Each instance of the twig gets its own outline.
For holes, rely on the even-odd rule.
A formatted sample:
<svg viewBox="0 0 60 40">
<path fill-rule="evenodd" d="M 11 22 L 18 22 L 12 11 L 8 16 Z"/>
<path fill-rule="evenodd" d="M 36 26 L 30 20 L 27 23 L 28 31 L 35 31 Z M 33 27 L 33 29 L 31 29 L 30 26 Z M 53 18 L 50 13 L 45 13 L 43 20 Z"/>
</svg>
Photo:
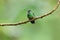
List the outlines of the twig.
<svg viewBox="0 0 60 40">
<path fill-rule="evenodd" d="M 7 24 L 0 24 L 0 26 L 15 26 L 28 23 L 29 22 L 33 20 L 35 20 L 43 18 L 51 14 L 58 8 L 60 4 L 60 0 L 59 0 L 57 5 L 55 6 L 53 10 L 52 10 L 48 13 L 44 15 L 38 17 L 31 20 L 29 20 L 22 22 L 15 23 Z"/>
</svg>

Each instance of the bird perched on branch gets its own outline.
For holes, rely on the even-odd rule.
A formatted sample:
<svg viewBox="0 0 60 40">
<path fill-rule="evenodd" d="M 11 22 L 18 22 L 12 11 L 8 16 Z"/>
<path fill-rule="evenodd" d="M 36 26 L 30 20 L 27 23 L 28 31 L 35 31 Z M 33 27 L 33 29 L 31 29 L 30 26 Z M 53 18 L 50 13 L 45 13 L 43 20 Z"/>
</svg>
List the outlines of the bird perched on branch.
<svg viewBox="0 0 60 40">
<path fill-rule="evenodd" d="M 27 16 L 29 20 L 31 20 L 33 21 L 29 21 L 33 24 L 35 23 L 35 20 L 32 20 L 34 17 L 34 13 L 30 10 L 28 10 L 28 12 Z"/>
</svg>

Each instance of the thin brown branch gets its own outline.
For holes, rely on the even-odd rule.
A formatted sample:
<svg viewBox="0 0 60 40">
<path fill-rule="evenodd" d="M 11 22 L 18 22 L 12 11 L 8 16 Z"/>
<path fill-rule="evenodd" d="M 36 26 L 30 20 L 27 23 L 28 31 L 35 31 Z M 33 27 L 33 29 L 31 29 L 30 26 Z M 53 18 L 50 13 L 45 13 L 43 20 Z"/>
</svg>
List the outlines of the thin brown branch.
<svg viewBox="0 0 60 40">
<path fill-rule="evenodd" d="M 9 24 L 0 24 L 0 26 L 15 26 L 28 23 L 29 22 L 33 20 L 35 20 L 43 18 L 51 14 L 55 11 L 57 11 L 55 10 L 59 7 L 60 3 L 60 0 L 59 0 L 57 5 L 52 9 L 54 10 L 52 10 L 48 13 L 44 15 L 38 17 L 31 20 L 29 20 L 22 22 L 15 23 Z"/>
</svg>

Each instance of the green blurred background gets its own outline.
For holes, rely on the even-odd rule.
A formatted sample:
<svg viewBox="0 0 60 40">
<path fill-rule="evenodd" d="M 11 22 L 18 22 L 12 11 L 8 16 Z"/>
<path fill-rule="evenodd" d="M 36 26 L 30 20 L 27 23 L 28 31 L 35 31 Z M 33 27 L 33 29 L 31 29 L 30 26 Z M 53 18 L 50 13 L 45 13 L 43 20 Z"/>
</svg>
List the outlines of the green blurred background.
<svg viewBox="0 0 60 40">
<path fill-rule="evenodd" d="M 17 26 L 3 26 L 5 27 L 1 26 L 0 27 L 0 40 L 60 40 L 60 6 L 54 13 L 49 16 L 45 17 L 46 18 L 36 20 L 36 23 L 35 24 L 31 24 L 29 21 L 29 23 Z M 59 0 L 0 0 L 0 23 L 14 23 L 23 21 L 28 20 L 27 15 L 27 10 L 31 9 L 32 11 L 32 13 L 33 11 L 36 17 L 37 17 L 49 12 L 51 10 L 54 8 L 58 1 Z"/>
</svg>

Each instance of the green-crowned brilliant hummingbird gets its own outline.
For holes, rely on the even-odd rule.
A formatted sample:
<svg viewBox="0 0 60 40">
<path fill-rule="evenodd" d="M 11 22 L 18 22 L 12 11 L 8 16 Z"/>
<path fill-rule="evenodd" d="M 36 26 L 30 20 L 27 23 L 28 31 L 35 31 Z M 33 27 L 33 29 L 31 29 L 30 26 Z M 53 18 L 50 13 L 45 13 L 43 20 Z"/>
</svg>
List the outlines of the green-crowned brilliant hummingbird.
<svg viewBox="0 0 60 40">
<path fill-rule="evenodd" d="M 29 21 L 33 24 L 35 23 L 35 20 L 32 20 L 34 17 L 34 13 L 30 10 L 28 10 L 27 16 L 29 20 L 31 20 L 33 21 Z"/>
</svg>

